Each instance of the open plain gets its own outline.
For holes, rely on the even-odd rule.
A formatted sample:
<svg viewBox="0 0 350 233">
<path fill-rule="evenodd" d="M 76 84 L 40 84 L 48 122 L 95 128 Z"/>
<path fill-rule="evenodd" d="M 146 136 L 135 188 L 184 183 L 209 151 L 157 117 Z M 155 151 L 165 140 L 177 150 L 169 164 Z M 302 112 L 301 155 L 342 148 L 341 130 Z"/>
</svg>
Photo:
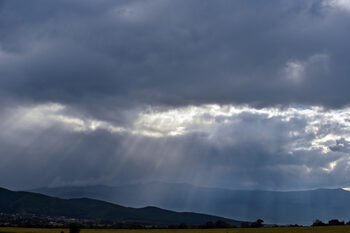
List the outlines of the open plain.
<svg viewBox="0 0 350 233">
<path fill-rule="evenodd" d="M 264 233 L 320 233 L 346 233 L 350 232 L 350 226 L 332 226 L 330 227 L 287 227 L 265 228 L 238 228 L 216 229 L 153 229 L 147 230 L 143 229 L 141 230 L 119 229 L 82 229 L 80 233 L 146 233 L 144 232 L 151 233 L 208 233 Z M 36 228 L 5 228 L 0 228 L 0 233 L 59 233 L 63 232 L 67 233 L 70 231 L 67 229 L 58 229 Z"/>
</svg>

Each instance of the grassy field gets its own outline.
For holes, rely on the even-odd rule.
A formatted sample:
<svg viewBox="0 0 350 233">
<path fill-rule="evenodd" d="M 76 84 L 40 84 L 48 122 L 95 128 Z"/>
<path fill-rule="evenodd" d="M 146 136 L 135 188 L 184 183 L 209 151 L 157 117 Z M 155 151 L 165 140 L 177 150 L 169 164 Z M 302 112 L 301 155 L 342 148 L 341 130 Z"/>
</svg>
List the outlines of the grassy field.
<svg viewBox="0 0 350 233">
<path fill-rule="evenodd" d="M 171 229 L 167 230 L 121 230 L 107 229 L 109 230 L 101 229 L 85 229 L 81 230 L 81 233 L 183 233 L 245 233 L 260 233 L 258 232 L 267 233 L 311 233 L 315 232 L 320 233 L 350 233 L 350 226 L 337 226 L 333 227 L 295 227 L 291 228 L 287 227 L 283 228 L 247 228 L 225 229 L 190 229 L 182 230 L 184 229 L 175 230 Z M 0 233 L 59 233 L 63 231 L 66 233 L 70 233 L 68 229 L 47 229 L 25 228 L 0 228 Z"/>
</svg>

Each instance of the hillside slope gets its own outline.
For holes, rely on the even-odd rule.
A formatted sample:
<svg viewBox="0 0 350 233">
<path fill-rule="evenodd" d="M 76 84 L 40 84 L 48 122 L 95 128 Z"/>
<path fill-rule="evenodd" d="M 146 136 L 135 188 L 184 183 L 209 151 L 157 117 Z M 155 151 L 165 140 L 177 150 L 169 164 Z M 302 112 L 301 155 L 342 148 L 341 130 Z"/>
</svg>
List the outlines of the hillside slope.
<svg viewBox="0 0 350 233">
<path fill-rule="evenodd" d="M 50 216 L 64 216 L 85 219 L 98 219 L 124 221 L 141 223 L 164 224 L 178 224 L 183 222 L 191 225 L 194 224 L 202 224 L 208 221 L 213 221 L 222 220 L 232 224 L 238 225 L 240 222 L 229 219 L 209 215 L 185 212 L 181 213 L 162 209 L 154 207 L 134 208 L 126 207 L 106 202 L 87 198 L 73 199 L 62 199 L 35 193 L 27 192 L 16 192 L 1 188 L 0 189 L 0 212 L 7 213 L 26 213 Z"/>
<path fill-rule="evenodd" d="M 101 186 L 73 187 L 47 188 L 35 190 L 37 192 L 49 194 L 55 196 L 68 198 L 75 197 L 89 197 L 129 206 L 138 207 L 148 205 L 153 205 L 177 211 L 190 211 L 199 212 L 222 216 L 235 219 L 252 221 L 261 218 L 270 223 L 289 224 L 310 224 L 317 218 L 327 221 L 332 218 L 337 218 L 350 221 L 350 192 L 340 189 L 323 189 L 303 191 L 282 192 L 270 191 L 258 191 L 236 190 L 198 187 L 186 184 L 156 183 L 149 183 L 147 184 L 125 185 L 117 187 Z"/>
</svg>

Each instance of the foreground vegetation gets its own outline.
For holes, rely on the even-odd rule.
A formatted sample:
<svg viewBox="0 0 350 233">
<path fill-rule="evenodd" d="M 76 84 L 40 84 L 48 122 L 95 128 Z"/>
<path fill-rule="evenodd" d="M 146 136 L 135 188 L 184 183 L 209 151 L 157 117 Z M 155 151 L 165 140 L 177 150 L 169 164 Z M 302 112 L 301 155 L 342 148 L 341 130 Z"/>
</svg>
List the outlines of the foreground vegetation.
<svg viewBox="0 0 350 233">
<path fill-rule="evenodd" d="M 203 233 L 261 233 L 259 232 L 266 233 L 312 233 L 346 233 L 350 232 L 350 226 L 325 226 L 323 227 L 287 227 L 265 228 L 237 228 L 215 229 L 167 229 L 137 230 L 115 229 L 82 229 L 80 233 L 144 233 L 146 232 L 153 233 Z M 11 227 L 7 228 L 0 228 L 0 233 L 61 233 L 62 231 L 65 233 L 69 233 L 69 229 L 59 229 L 37 228 L 17 228 Z"/>
</svg>

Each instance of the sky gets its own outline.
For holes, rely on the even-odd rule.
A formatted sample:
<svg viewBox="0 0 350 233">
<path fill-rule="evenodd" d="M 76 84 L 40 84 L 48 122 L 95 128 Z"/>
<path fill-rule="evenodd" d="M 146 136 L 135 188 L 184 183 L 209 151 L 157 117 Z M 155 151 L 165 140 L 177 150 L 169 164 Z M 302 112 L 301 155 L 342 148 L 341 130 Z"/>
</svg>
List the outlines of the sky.
<svg viewBox="0 0 350 233">
<path fill-rule="evenodd" d="M 134 183 L 159 182 L 187 183 L 202 186 L 236 189 L 292 190 L 350 187 L 350 47 L 347 41 L 350 36 L 350 0 L 271 0 L 267 1 L 225 0 L 118 0 L 5 1 L 0 2 L 0 186 L 15 189 L 27 189 L 44 186 L 87 185 L 118 185 Z"/>
</svg>

